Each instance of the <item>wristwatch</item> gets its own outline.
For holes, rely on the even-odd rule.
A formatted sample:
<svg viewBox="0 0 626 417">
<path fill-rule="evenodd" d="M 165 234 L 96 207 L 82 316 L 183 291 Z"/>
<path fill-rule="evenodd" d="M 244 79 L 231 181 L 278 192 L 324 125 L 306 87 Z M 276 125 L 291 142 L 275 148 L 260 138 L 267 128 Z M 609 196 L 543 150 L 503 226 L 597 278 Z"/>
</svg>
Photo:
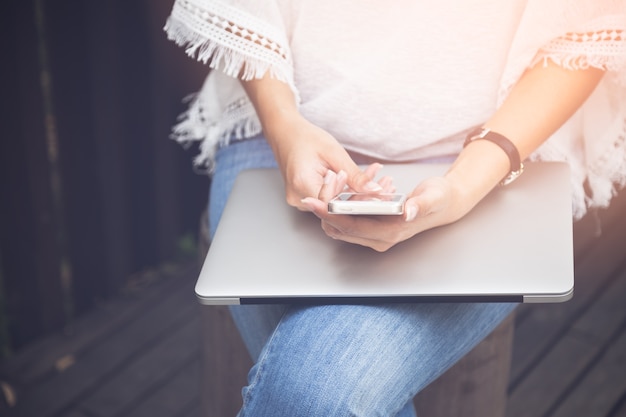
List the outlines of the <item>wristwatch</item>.
<svg viewBox="0 0 626 417">
<path fill-rule="evenodd" d="M 465 147 L 472 142 L 476 140 L 487 140 L 499 146 L 508 156 L 510 163 L 510 172 L 500 181 L 500 185 L 506 185 L 511 183 L 521 175 L 524 169 L 524 165 L 521 161 L 519 153 L 515 145 L 508 139 L 504 136 L 489 129 L 485 128 L 477 128 L 468 134 L 464 143 L 463 147 Z"/>
</svg>

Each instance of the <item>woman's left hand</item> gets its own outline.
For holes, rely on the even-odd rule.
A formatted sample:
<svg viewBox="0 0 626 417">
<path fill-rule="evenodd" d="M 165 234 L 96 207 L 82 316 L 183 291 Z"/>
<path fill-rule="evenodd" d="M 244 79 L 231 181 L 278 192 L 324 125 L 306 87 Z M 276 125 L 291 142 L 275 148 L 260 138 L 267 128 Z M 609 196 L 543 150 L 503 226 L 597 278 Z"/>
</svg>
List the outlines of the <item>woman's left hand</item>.
<svg viewBox="0 0 626 417">
<path fill-rule="evenodd" d="M 380 252 L 386 251 L 398 243 L 408 239 L 417 234 L 428 229 L 454 222 L 468 212 L 471 205 L 465 204 L 448 177 L 435 177 L 427 179 L 415 188 L 407 197 L 404 207 L 404 214 L 400 216 L 365 216 L 328 214 L 328 202 L 342 190 L 344 185 L 341 180 L 343 176 L 329 172 L 318 198 L 306 198 L 302 201 L 321 221 L 322 227 L 326 234 L 335 239 L 368 247 Z"/>
</svg>

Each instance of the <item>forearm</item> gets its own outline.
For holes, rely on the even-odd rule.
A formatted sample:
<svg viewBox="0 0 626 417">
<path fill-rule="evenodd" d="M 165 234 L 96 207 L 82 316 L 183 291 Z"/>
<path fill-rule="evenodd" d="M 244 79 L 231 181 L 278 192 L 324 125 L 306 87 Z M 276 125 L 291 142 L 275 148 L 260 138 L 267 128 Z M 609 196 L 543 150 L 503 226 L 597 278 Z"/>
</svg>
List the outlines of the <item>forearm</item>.
<svg viewBox="0 0 626 417">
<path fill-rule="evenodd" d="M 569 118 L 573 115 L 591 93 L 603 76 L 603 71 L 592 68 L 585 70 L 566 70 L 550 62 L 547 66 L 538 65 L 526 72 L 519 81 L 503 104 L 483 126 L 507 137 L 517 148 L 522 160 L 527 157 L 536 149 Z M 510 171 L 510 163 L 508 157 L 497 145 L 485 140 L 478 140 L 473 142 L 463 150 L 451 168 L 447 175 L 453 182 L 458 191 L 469 205 L 465 210 L 469 209 L 487 194 Z"/>
<path fill-rule="evenodd" d="M 295 97 L 289 86 L 285 83 L 275 79 L 266 74 L 263 78 L 246 81 L 241 81 L 244 88 L 257 113 L 267 139 L 271 146 L 274 146 L 279 137 L 280 127 L 284 129 L 286 125 L 292 123 L 295 119 L 300 117 Z"/>
<path fill-rule="evenodd" d="M 354 162 L 346 150 L 336 140 L 332 135 L 307 121 L 299 112 L 295 96 L 288 85 L 266 75 L 263 79 L 242 82 L 245 90 L 254 106 L 263 128 L 266 139 L 272 149 L 285 180 L 287 201 L 291 205 L 302 208 L 302 199 L 306 197 L 317 197 L 328 173 L 332 172 L 341 177 L 351 188 L 361 191 L 378 191 L 382 187 L 372 180 L 380 166 L 376 165 L 371 169 L 363 171 Z"/>
</svg>

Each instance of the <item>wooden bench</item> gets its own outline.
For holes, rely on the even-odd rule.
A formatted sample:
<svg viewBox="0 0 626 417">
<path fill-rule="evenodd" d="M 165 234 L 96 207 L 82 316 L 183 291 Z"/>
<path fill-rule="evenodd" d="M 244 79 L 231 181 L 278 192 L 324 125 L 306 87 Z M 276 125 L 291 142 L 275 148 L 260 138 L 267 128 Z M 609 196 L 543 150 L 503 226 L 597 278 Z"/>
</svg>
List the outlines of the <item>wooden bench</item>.
<svg viewBox="0 0 626 417">
<path fill-rule="evenodd" d="M 514 328 L 514 313 L 490 335 L 461 360 L 415 398 L 415 404 L 419 415 L 432 416 L 497 417 L 503 417 L 505 413 Z M 246 383 L 246 377 L 252 362 L 226 306 L 202 306 L 201 311 L 202 351 L 201 355 L 202 371 L 201 398 L 203 415 L 207 417 L 220 417 L 235 416 L 241 406 L 241 389 Z M 202 217 L 200 225 L 199 260 L 203 261 L 209 246 L 206 217 Z"/>
</svg>

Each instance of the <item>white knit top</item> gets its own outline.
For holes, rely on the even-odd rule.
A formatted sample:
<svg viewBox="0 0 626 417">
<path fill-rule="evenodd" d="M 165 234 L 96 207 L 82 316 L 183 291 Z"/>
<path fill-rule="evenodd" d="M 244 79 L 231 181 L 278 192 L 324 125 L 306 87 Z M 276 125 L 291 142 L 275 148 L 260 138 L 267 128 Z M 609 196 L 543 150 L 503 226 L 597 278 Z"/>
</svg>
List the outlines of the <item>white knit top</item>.
<svg viewBox="0 0 626 417">
<path fill-rule="evenodd" d="M 165 28 L 170 38 L 187 47 L 187 52 L 215 68 L 180 123 L 174 129 L 175 138 L 182 141 L 202 140 L 201 153 L 195 162 L 210 169 L 215 146 L 259 133 L 261 128 L 253 109 L 235 76 L 241 72 L 246 79 L 262 76 L 266 71 L 289 84 L 298 98 L 300 111 L 305 118 L 328 131 L 347 149 L 384 160 L 405 161 L 458 153 L 467 131 L 489 119 L 526 67 L 549 58 L 568 68 L 600 67 L 608 71 L 600 86 L 582 109 L 532 156 L 536 159 L 569 161 L 572 168 L 575 218 L 581 217 L 589 206 L 607 206 L 616 186 L 626 184 L 626 0 L 508 0 L 447 0 L 382 2 L 378 0 L 339 2 L 334 0 L 244 1 L 177 0 Z M 592 185 L 593 195 L 584 195 L 583 186 L 585 179 Z"/>
<path fill-rule="evenodd" d="M 301 97 L 301 112 L 307 119 L 332 133 L 347 149 L 386 160 L 412 160 L 435 154 L 458 152 L 458 140 L 440 145 L 440 139 L 457 136 L 462 132 L 485 121 L 496 109 L 499 82 L 519 18 L 522 0 L 507 2 L 432 0 L 428 13 L 424 13 L 424 5 L 414 1 L 385 2 L 377 1 L 353 2 L 359 5 L 347 14 L 334 13 L 337 2 L 326 1 L 302 3 L 300 15 L 291 38 L 295 82 Z M 483 11 L 472 19 L 468 19 L 477 6 Z M 357 20 L 358 28 L 348 23 Z M 471 44 L 463 41 L 470 38 L 474 40 Z"/>
</svg>

